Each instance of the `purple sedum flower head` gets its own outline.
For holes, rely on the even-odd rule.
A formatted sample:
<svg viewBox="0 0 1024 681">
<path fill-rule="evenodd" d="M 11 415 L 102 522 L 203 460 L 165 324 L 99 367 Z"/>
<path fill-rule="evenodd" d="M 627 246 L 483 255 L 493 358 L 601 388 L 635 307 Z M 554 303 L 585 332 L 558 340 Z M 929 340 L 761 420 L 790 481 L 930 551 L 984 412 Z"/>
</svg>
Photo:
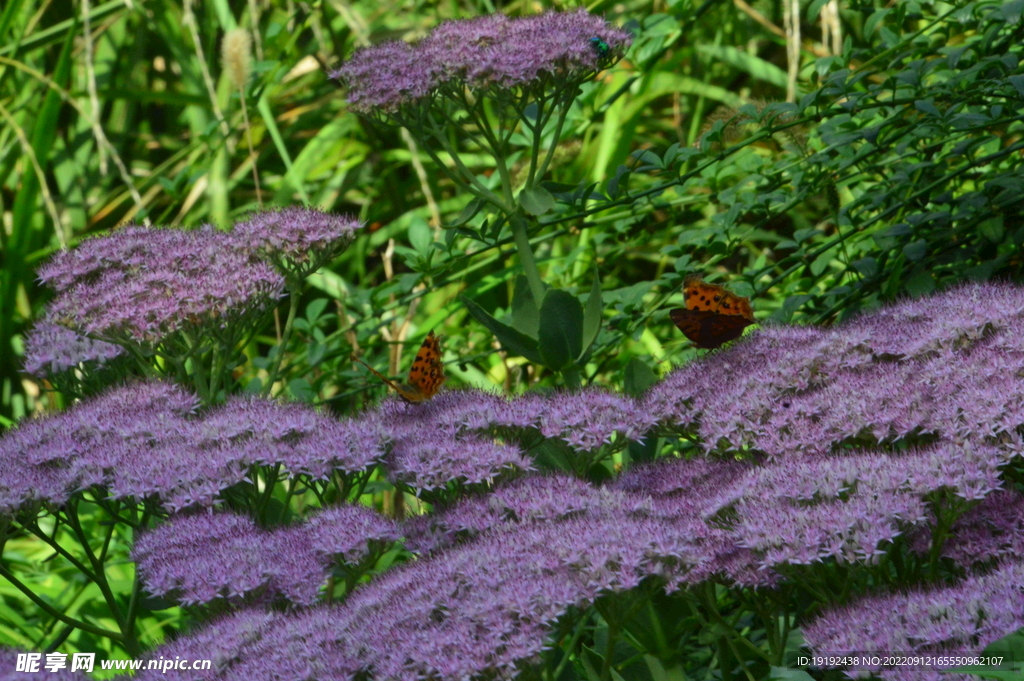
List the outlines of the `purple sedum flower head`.
<svg viewBox="0 0 1024 681">
<path fill-rule="evenodd" d="M 255 609 L 247 609 L 213 621 L 156 649 L 147 656 L 147 661 L 202 660 L 211 659 L 211 669 L 205 670 L 162 668 L 145 669 L 135 674 L 134 678 L 144 681 L 179 679 L 183 681 L 211 681 L 215 679 L 237 678 L 234 674 L 235 666 L 276 630 L 284 616 Z"/>
<path fill-rule="evenodd" d="M 597 389 L 589 389 L 580 393 L 555 395 L 546 401 L 546 409 L 539 414 L 537 425 L 542 434 L 550 438 L 559 438 L 577 450 L 593 451 L 603 446 L 615 443 L 622 447 L 628 440 L 640 440 L 656 421 L 632 399 Z"/>
<path fill-rule="evenodd" d="M 467 430 L 486 431 L 495 426 L 511 425 L 510 405 L 516 402 L 486 391 L 468 389 L 464 390 L 444 390 L 431 399 L 416 405 L 410 405 L 398 399 L 388 399 L 382 402 L 377 409 L 367 416 L 380 421 L 395 439 L 415 437 L 421 433 L 442 429 L 449 434 L 455 435 Z M 534 423 L 532 414 L 529 421 L 520 425 L 525 427 Z"/>
<path fill-rule="evenodd" d="M 319 589 L 326 577 L 305 532 L 289 527 L 270 532 L 258 528 L 250 518 L 230 513 L 201 512 L 196 515 L 173 517 L 164 525 L 140 535 L 132 552 L 142 580 L 152 595 L 173 597 L 184 605 L 208 603 L 223 598 L 233 602 L 248 597 L 260 603 L 282 597 L 293 603 L 309 605 L 316 601 Z"/>
<path fill-rule="evenodd" d="M 555 622 L 573 607 L 586 607 L 602 594 L 632 588 L 645 578 L 689 563 L 687 542 L 659 522 L 620 516 L 613 518 L 571 518 L 560 523 L 523 523 L 387 573 L 354 594 L 345 605 L 349 622 L 358 623 L 349 640 L 380 678 L 408 678 L 412 675 L 463 678 L 490 675 L 506 676 L 538 657 Z"/>
<path fill-rule="evenodd" d="M 303 474 L 325 481 L 336 469 L 350 474 L 377 464 L 384 454 L 385 433 L 378 422 L 368 418 L 337 420 L 299 404 L 290 404 L 251 397 L 232 397 L 226 405 L 209 413 L 203 421 L 201 431 L 203 442 L 236 449 L 241 459 L 249 464 L 280 465 L 293 474 Z"/>
<path fill-rule="evenodd" d="M 141 578 L 150 594 L 174 598 L 185 605 L 205 604 L 220 599 L 263 603 L 283 600 L 300 605 L 310 605 L 317 601 L 319 589 L 327 577 L 326 568 L 335 560 L 356 566 L 366 557 L 379 554 L 379 549 L 400 539 L 394 523 L 365 507 L 344 506 L 330 508 L 316 513 L 306 523 L 281 527 L 269 531 L 259 528 L 249 517 L 228 513 L 201 512 L 185 516 L 174 516 L 166 523 L 141 535 L 136 541 L 133 553 Z"/>
<path fill-rule="evenodd" d="M 408 437 L 393 442 L 390 460 L 392 472 L 397 479 L 415 489 L 425 491 L 442 490 L 452 483 L 475 485 L 489 482 L 501 475 L 532 468 L 532 463 L 516 446 L 497 443 L 490 439 L 479 437 L 454 437 L 436 433 L 424 433 L 419 437 Z"/>
<path fill-rule="evenodd" d="M 1024 563 L 1012 562 L 986 575 L 969 578 L 954 586 L 867 597 L 848 605 L 833 608 L 803 628 L 804 639 L 812 650 L 827 651 L 831 656 L 852 653 L 941 653 L 945 651 L 962 654 L 979 653 L 984 647 L 1024 626 Z M 881 671 L 883 678 L 905 678 L 896 670 Z"/>
<path fill-rule="evenodd" d="M 643 408 L 668 428 L 696 431 L 707 451 L 753 450 L 770 456 L 823 455 L 841 446 L 916 445 L 923 439 L 976 440 L 1009 436 L 1024 423 L 1024 378 L 1016 369 L 1024 359 L 1024 347 L 1019 340 L 1024 324 L 1017 316 L 1023 295 L 1017 287 L 994 284 L 964 285 L 930 298 L 903 303 L 827 330 L 766 326 L 732 347 L 676 370 L 644 396 Z"/>
<path fill-rule="evenodd" d="M 949 534 L 942 546 L 942 556 L 965 568 L 984 568 L 993 562 L 1016 558 L 1024 554 L 1024 495 L 1014 490 L 1000 490 L 989 495 L 957 519 L 950 529 Z M 914 534 L 911 545 L 919 553 L 927 555 L 932 546 L 934 521 Z"/>
<path fill-rule="evenodd" d="M 110 499 L 157 499 L 169 512 L 195 506 L 212 507 L 223 490 L 245 480 L 251 465 L 280 466 L 292 475 L 324 480 L 334 472 L 359 473 L 383 458 L 384 435 L 374 420 L 336 421 L 301 405 L 283 405 L 270 400 L 235 398 L 226 405 L 199 413 L 197 397 L 170 383 L 140 382 L 118 387 L 57 414 L 27 422 L 0 437 L 0 512 L 11 512 L 30 502 L 64 503 L 77 490 L 102 486 Z"/>
<path fill-rule="evenodd" d="M 83 366 L 99 368 L 124 355 L 124 349 L 117 345 L 87 338 L 66 327 L 44 318 L 37 323 L 25 338 L 24 371 L 30 375 L 42 378 L 56 376 Z"/>
<path fill-rule="evenodd" d="M 457 92 L 466 87 L 476 91 L 544 88 L 556 83 L 579 83 L 618 59 L 630 42 L 629 34 L 613 27 L 600 17 L 580 11 L 571 13 L 550 13 L 514 19 L 498 14 L 465 20 L 446 22 L 415 46 L 394 42 L 361 49 L 331 75 L 347 85 L 350 108 L 356 112 L 391 114 L 405 106 L 423 101 L 440 88 Z M 595 48 L 594 37 L 602 41 L 604 48 Z"/>
<path fill-rule="evenodd" d="M 125 475 L 128 462 L 146 459 L 150 449 L 181 438 L 182 425 L 199 404 L 194 396 L 170 383 L 132 383 L 110 391 L 100 397 L 85 401 L 59 414 L 25 422 L 0 438 L 0 512 L 11 512 L 34 500 L 62 504 L 77 490 L 88 486 L 110 484 L 112 476 Z"/>
<path fill-rule="evenodd" d="M 371 554 L 372 544 L 389 545 L 400 540 L 400 533 L 396 524 L 373 510 L 362 506 L 338 506 L 329 508 L 312 515 L 305 524 L 306 533 L 309 538 L 309 545 L 323 562 L 332 557 L 351 565 L 355 565 Z"/>
<path fill-rule="evenodd" d="M 414 518 L 406 523 L 407 546 L 427 554 L 453 545 L 464 539 L 474 538 L 482 534 L 504 530 L 519 524 L 561 522 L 575 516 L 600 515 L 613 508 L 623 513 L 641 513 L 647 508 L 648 500 L 642 496 L 627 496 L 613 490 L 597 488 L 582 480 L 564 475 L 530 475 L 502 486 L 485 496 L 468 498 L 447 511 L 433 515 Z"/>
<path fill-rule="evenodd" d="M 133 226 L 81 243 L 77 248 L 60 253 L 38 271 L 40 278 L 57 292 L 48 310 L 48 317 L 78 332 L 119 342 L 150 346 L 161 343 L 171 335 L 186 328 L 219 328 L 262 310 L 281 296 L 284 280 L 268 263 L 256 259 L 251 251 L 241 247 L 232 235 L 207 227 L 193 230 L 159 229 Z"/>
<path fill-rule="evenodd" d="M 285 272 L 299 279 L 303 278 L 332 260 L 350 243 L 361 224 L 355 217 L 330 214 L 315 209 L 293 207 L 256 213 L 247 220 L 235 225 L 231 235 L 247 248 L 263 254 Z"/>
</svg>

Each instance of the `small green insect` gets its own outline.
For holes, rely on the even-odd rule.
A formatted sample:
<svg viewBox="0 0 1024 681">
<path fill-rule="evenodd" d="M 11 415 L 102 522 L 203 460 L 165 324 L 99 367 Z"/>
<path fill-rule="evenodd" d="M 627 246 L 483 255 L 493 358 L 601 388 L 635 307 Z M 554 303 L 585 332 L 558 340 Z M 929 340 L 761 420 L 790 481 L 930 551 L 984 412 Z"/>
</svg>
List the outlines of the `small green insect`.
<svg viewBox="0 0 1024 681">
<path fill-rule="evenodd" d="M 591 47 L 592 46 L 601 60 L 605 59 L 610 55 L 611 49 L 608 43 L 598 36 L 590 38 Z"/>
</svg>

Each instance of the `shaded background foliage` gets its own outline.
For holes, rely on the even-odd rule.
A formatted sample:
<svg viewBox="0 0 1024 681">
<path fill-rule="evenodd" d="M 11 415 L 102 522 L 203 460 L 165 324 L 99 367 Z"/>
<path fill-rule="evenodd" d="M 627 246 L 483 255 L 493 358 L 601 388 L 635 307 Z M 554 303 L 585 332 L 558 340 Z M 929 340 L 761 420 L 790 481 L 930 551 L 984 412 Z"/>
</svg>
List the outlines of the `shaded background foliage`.
<svg viewBox="0 0 1024 681">
<path fill-rule="evenodd" d="M 548 284 L 585 294 L 599 270 L 606 318 L 585 373 L 585 381 L 640 390 L 656 371 L 693 356 L 665 315 L 687 271 L 733 280 L 732 289 L 754 298 L 759 317 L 826 324 L 902 294 L 919 295 L 960 279 L 1019 278 L 1022 231 L 1021 113 L 1024 87 L 1022 3 L 845 3 L 807 2 L 787 37 L 783 3 L 632 1 L 587 6 L 635 33 L 626 59 L 584 87 L 556 150 L 548 188 L 556 200 L 543 214 L 534 244 Z M 482 215 L 466 229 L 451 228 L 469 200 L 439 174 L 409 136 L 356 117 L 324 72 L 357 47 L 390 38 L 415 39 L 443 20 L 501 11 L 514 15 L 577 6 L 554 2 L 171 3 L 41 3 L 12 0 L 0 12 L 0 205 L 3 219 L 0 283 L 0 408 L 6 424 L 63 400 L 19 373 L 22 335 L 47 299 L 34 270 L 59 249 L 132 220 L 167 225 L 230 224 L 259 205 L 309 204 L 358 215 L 368 227 L 335 262 L 312 277 L 292 344 L 276 349 L 279 325 L 268 326 L 249 350 L 255 369 L 245 382 L 258 391 L 272 352 L 287 356 L 283 395 L 349 413 L 378 393 L 350 365 L 354 348 L 387 361 L 397 374 L 405 340 L 435 326 L 445 337 L 452 384 L 493 386 L 516 392 L 548 377 L 521 359 L 499 352 L 490 333 L 472 321 L 457 296 L 463 294 L 500 319 L 509 313 L 517 263 L 508 239 L 480 239 Z M 221 38 L 239 23 L 257 33 L 251 77 L 241 98 L 220 58 Z M 787 48 L 796 47 L 800 61 L 791 104 Z M 34 636 L 34 621 L 4 622 L 18 638 Z M 467 148 L 474 170 L 489 174 L 492 160 Z M 19 544 L 28 565 L 40 548 Z M 54 598 L 67 586 L 53 583 Z"/>
</svg>

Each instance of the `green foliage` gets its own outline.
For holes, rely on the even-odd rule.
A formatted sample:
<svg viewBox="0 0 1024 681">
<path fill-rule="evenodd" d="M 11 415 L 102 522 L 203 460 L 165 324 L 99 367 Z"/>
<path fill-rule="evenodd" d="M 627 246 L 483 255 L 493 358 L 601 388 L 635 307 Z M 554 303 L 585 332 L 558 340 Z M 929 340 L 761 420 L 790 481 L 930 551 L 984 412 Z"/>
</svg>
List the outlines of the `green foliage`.
<svg viewBox="0 0 1024 681">
<path fill-rule="evenodd" d="M 526 105 L 518 114 L 534 126 L 509 137 L 510 149 L 494 150 L 443 135 L 419 140 L 352 115 L 317 61 L 334 63 L 357 46 L 390 38 L 417 38 L 442 19 L 493 12 L 490 1 L 432 4 L 367 1 L 307 8 L 272 2 L 257 20 L 242 2 L 184 6 L 162 0 L 134 8 L 117 1 L 91 7 L 20 0 L 0 9 L 0 249 L 0 422 L 6 424 L 64 400 L 18 374 L 21 335 L 46 301 L 33 270 L 56 250 L 129 221 L 226 225 L 256 206 L 303 202 L 361 216 L 367 232 L 293 298 L 290 335 L 270 323 L 246 349 L 237 384 L 348 413 L 366 403 L 368 386 L 350 364 L 353 349 L 381 358 L 389 349 L 390 374 L 399 373 L 402 343 L 434 327 L 446 337 L 447 368 L 455 385 L 503 386 L 510 393 L 555 383 L 612 385 L 640 395 L 668 365 L 694 356 L 665 318 L 686 272 L 733 278 L 735 292 L 751 296 L 761 319 L 828 323 L 901 294 L 919 295 L 963 278 L 1020 278 L 1024 224 L 1024 30 L 1019 3 L 852 3 L 841 11 L 846 38 L 841 55 L 804 51 L 798 102 L 785 104 L 785 42 L 730 3 L 640 0 L 591 6 L 634 31 L 634 45 L 620 64 L 580 87 L 570 106 L 546 121 Z M 691 675 L 802 677 L 789 657 L 800 646 L 782 601 L 777 612 L 757 613 L 725 591 L 710 591 L 692 611 L 661 594 L 646 594 L 642 606 L 612 598 L 578 620 L 544 660 L 558 678 L 674 680 Z M 6 542 L 3 565 L 42 596 L 37 602 L 4 582 L 0 636 L 4 641 L 42 648 L 65 634 L 50 609 L 100 621 L 132 594 L 133 574 L 124 562 L 131 538 L 114 531 L 109 509 L 90 509 L 87 523 L 112 559 L 91 583 L 68 565 L 84 559 L 37 538 L 15 537 Z M 224 31 L 255 22 L 261 39 L 252 80 L 240 94 L 213 59 Z M 151 606 L 133 648 L 150 646 L 180 624 L 182 612 Z M 616 458 L 576 472 L 596 478 L 662 451 L 664 440 L 632 444 Z M 69 643 L 81 651 L 129 649 L 92 632 L 77 631 Z M 395 488 L 375 479 L 365 489 L 378 506 Z M 558 468 L 564 451 L 532 451 L 540 464 Z M 804 29 L 813 35 L 821 1 L 805 7 Z M 769 21 L 781 26 L 778 3 L 757 3 Z M 512 14 L 536 11 L 536 3 L 514 2 L 500 9 Z"/>
</svg>

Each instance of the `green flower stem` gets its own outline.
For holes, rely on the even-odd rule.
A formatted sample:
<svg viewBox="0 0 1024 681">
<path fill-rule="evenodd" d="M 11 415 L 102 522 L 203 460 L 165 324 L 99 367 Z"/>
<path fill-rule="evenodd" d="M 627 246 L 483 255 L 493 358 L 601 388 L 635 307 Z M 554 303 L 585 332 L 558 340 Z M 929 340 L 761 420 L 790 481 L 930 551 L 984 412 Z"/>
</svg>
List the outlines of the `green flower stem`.
<svg viewBox="0 0 1024 681">
<path fill-rule="evenodd" d="M 708 581 L 703 588 L 703 600 L 712 620 L 719 624 L 727 634 L 722 635 L 736 660 L 741 663 L 743 659 L 736 646 L 737 641 L 759 658 L 770 663 L 770 657 L 762 650 L 753 644 L 745 637 L 736 632 L 735 624 L 727 621 L 723 618 L 718 609 L 716 593 L 716 584 Z M 742 667 L 749 681 L 755 681 L 745 663 Z"/>
<path fill-rule="evenodd" d="M 572 636 L 566 649 L 570 652 L 574 650 L 586 628 L 589 618 L 585 613 L 580 618 L 575 628 Z M 571 654 L 565 654 L 552 674 L 546 675 L 546 669 L 544 675 L 548 681 L 555 681 L 560 678 L 565 667 L 571 659 Z"/>
<path fill-rule="evenodd" d="M 182 381 L 190 378 L 187 372 L 186 363 L 191 360 L 192 368 L 191 381 L 204 405 L 211 405 L 211 397 L 209 387 L 209 380 L 199 351 L 199 342 L 189 334 L 183 332 L 182 336 L 188 349 L 186 354 L 182 356 L 175 363 L 179 370 L 184 373 L 181 377 Z"/>
<path fill-rule="evenodd" d="M 225 344 L 217 343 L 213 345 L 211 352 L 209 388 L 210 394 L 211 404 L 217 401 L 219 392 L 222 386 L 228 383 L 223 380 L 227 356 L 225 352 L 229 353 L 234 349 L 234 344 Z"/>
<path fill-rule="evenodd" d="M 532 132 L 532 145 L 530 157 L 530 162 L 526 185 L 528 187 L 533 187 L 537 169 L 537 164 L 540 154 L 540 147 L 543 129 L 550 114 L 550 110 L 545 109 L 546 100 L 540 98 L 537 102 L 537 118 L 535 124 L 530 124 L 525 116 L 525 112 L 521 111 L 520 116 L 524 126 Z"/>
<path fill-rule="evenodd" d="M 607 681 L 611 678 L 612 662 L 615 646 L 618 638 L 618 628 L 613 621 L 606 620 L 608 626 L 607 637 L 604 653 L 604 657 L 600 677 L 602 681 Z"/>
<path fill-rule="evenodd" d="M 281 338 L 276 348 L 273 366 L 268 375 L 267 383 L 263 387 L 262 395 L 266 397 L 270 396 L 274 385 L 280 377 L 280 372 L 283 362 L 284 352 L 290 339 L 300 300 L 301 285 L 290 281 L 288 285 L 289 293 L 289 308 Z"/>
<path fill-rule="evenodd" d="M 561 373 L 566 386 L 573 393 L 579 392 L 582 388 L 581 374 L 578 367 L 574 364 L 566 367 L 561 370 Z"/>
<path fill-rule="evenodd" d="M 91 581 L 95 582 L 96 580 L 92 570 L 85 565 L 65 549 L 53 538 L 49 536 L 39 528 L 37 524 L 33 523 L 22 527 L 27 530 L 40 539 L 70 563 Z M 54 528 L 55 535 L 59 523 Z"/>
<path fill-rule="evenodd" d="M 430 116 L 430 130 L 434 137 L 449 155 L 463 179 L 459 184 L 466 186 L 469 190 L 475 189 L 474 194 L 481 198 L 489 201 L 502 208 L 505 212 L 509 212 L 513 204 L 503 204 L 491 190 L 482 184 L 476 176 L 462 161 L 457 150 L 452 147 L 448 140 L 444 129 L 440 128 Z M 429 150 L 429 145 L 424 144 L 425 147 Z M 439 164 L 443 168 L 447 167 L 443 164 Z M 433 159 L 437 155 L 431 154 Z"/>
<path fill-rule="evenodd" d="M 267 471 L 264 480 L 265 489 L 258 500 L 257 510 L 261 525 L 265 525 L 265 516 L 266 508 L 274 491 L 282 468 L 281 464 L 277 464 L 271 469 Z"/>
<path fill-rule="evenodd" d="M 93 552 L 89 542 L 89 537 L 82 526 L 77 514 L 78 506 L 76 501 L 69 506 L 66 514 L 67 522 L 76 536 L 87 558 L 92 566 L 92 574 L 93 580 L 102 593 L 107 603 L 111 613 L 120 628 L 124 630 L 124 621 L 122 617 L 115 598 L 105 575 L 105 566 L 102 559 Z"/>
<path fill-rule="evenodd" d="M 505 146 L 501 143 L 482 107 L 471 107 L 467 106 L 467 110 L 472 118 L 477 124 L 491 150 L 500 179 L 506 204 L 510 207 L 515 206 L 515 200 L 508 166 Z M 481 110 L 477 114 L 477 108 Z"/>
<path fill-rule="evenodd" d="M 132 588 L 125 619 L 125 627 L 122 631 L 124 638 L 122 644 L 133 656 L 137 656 L 142 649 L 136 633 L 136 621 L 138 613 L 139 597 L 141 590 L 141 582 L 137 568 L 134 572 Z"/>
<path fill-rule="evenodd" d="M 37 595 L 2 564 L 0 564 L 0 574 L 25 595 L 38 607 L 52 617 L 71 627 L 99 636 L 111 639 L 123 643 L 123 636 L 117 632 L 93 626 L 83 621 L 71 617 L 54 608 Z"/>
<path fill-rule="evenodd" d="M 118 602 L 106 578 L 103 560 L 93 552 L 89 543 L 89 538 L 82 527 L 77 514 L 77 502 L 69 507 L 67 517 L 70 526 L 78 538 L 83 550 L 93 567 L 94 575 L 94 582 L 100 590 L 104 597 L 110 614 L 115 620 L 121 633 L 118 640 L 132 656 L 139 656 L 142 651 L 134 631 L 129 630 L 129 626 L 134 626 L 134 618 L 125 617 L 118 606 Z"/>
<path fill-rule="evenodd" d="M 506 207 L 498 195 L 482 184 L 472 174 L 467 178 L 454 172 L 444 163 L 433 149 L 429 141 L 418 135 L 415 128 L 407 127 L 418 143 L 421 150 L 425 152 L 443 174 L 456 185 L 464 188 L 477 198 L 490 204 L 499 210 L 505 211 Z M 445 140 L 440 140 L 440 144 L 444 147 L 455 165 L 468 172 L 458 155 Z"/>
<path fill-rule="evenodd" d="M 537 173 L 537 178 L 542 179 L 546 173 L 552 160 L 558 145 L 567 116 L 574 98 L 570 97 L 566 97 L 565 101 L 556 105 L 558 112 L 558 117 L 552 141 L 547 151 L 544 161 L 540 166 Z M 534 177 L 531 176 L 529 181 L 532 188 Z"/>
<path fill-rule="evenodd" d="M 543 300 L 545 291 L 533 252 L 530 246 L 526 220 L 518 209 L 510 218 L 510 222 L 517 251 L 526 278 L 535 302 L 539 306 Z"/>
</svg>

